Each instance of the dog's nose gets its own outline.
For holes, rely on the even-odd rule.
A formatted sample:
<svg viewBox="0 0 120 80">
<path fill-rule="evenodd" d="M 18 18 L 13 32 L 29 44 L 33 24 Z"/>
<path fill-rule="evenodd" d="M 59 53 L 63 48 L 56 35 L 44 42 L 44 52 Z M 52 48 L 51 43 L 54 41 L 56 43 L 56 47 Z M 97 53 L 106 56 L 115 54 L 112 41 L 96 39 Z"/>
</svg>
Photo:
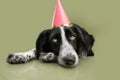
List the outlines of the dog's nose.
<svg viewBox="0 0 120 80">
<path fill-rule="evenodd" d="M 65 64 L 69 66 L 74 64 L 75 62 L 75 57 L 71 55 L 68 55 L 62 59 L 64 60 Z"/>
</svg>

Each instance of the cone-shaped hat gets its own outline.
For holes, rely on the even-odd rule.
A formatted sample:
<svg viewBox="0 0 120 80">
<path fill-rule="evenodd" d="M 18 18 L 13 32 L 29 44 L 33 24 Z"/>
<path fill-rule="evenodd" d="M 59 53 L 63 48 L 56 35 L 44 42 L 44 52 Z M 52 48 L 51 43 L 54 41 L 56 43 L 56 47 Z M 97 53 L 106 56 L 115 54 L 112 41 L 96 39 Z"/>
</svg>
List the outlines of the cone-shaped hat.
<svg viewBox="0 0 120 80">
<path fill-rule="evenodd" d="M 60 1 L 61 0 L 57 0 L 56 5 L 55 11 L 54 14 L 52 23 L 52 27 L 61 26 L 62 25 L 66 25 L 70 24 L 70 22 L 64 10 Z"/>
</svg>

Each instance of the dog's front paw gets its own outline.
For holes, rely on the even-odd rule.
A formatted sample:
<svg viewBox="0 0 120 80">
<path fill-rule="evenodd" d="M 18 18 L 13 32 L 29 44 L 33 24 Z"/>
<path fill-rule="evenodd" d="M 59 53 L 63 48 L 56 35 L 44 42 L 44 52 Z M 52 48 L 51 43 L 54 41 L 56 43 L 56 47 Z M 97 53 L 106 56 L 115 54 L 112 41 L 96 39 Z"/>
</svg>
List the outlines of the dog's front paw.
<svg viewBox="0 0 120 80">
<path fill-rule="evenodd" d="M 54 53 L 50 52 L 48 53 L 41 53 L 39 59 L 44 62 L 54 62 L 56 58 Z"/>
<path fill-rule="evenodd" d="M 11 64 L 13 64 L 23 63 L 27 62 L 29 59 L 29 55 L 27 59 L 26 57 L 22 55 L 10 54 L 9 55 L 7 59 L 7 62 Z"/>
</svg>

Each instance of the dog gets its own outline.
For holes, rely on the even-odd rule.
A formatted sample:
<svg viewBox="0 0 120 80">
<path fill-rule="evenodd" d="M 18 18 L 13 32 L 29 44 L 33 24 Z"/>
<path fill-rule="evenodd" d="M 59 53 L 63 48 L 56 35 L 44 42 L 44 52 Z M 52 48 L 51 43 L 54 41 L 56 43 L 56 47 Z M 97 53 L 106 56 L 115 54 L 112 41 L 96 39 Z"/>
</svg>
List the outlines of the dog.
<svg viewBox="0 0 120 80">
<path fill-rule="evenodd" d="M 77 65 L 79 60 L 82 56 L 94 56 L 94 54 L 92 50 L 93 45 L 95 40 L 93 39 L 95 38 L 84 29 L 78 25 L 73 23 L 72 22 L 72 26 L 70 27 L 65 26 L 57 27 L 50 29 L 45 30 L 42 32 L 40 34 L 36 41 L 36 48 L 35 48 L 31 50 L 26 52 L 22 52 L 18 53 L 10 54 L 9 55 L 7 58 L 7 62 L 11 64 L 14 64 L 25 63 L 36 58 L 44 62 L 55 62 L 65 67 L 72 67 Z"/>
</svg>

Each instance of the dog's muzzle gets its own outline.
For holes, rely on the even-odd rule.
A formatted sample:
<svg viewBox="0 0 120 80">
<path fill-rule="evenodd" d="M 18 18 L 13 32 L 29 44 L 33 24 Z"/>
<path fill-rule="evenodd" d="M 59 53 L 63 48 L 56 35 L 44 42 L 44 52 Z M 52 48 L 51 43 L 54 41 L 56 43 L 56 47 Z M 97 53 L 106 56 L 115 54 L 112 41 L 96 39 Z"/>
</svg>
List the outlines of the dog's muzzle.
<svg viewBox="0 0 120 80">
<path fill-rule="evenodd" d="M 72 46 L 65 46 L 65 44 L 63 48 L 63 46 L 61 46 L 58 58 L 57 62 L 58 60 L 58 64 L 59 64 L 66 67 L 71 67 L 77 65 L 78 61 L 78 56 L 76 52 L 73 48 Z"/>
</svg>

